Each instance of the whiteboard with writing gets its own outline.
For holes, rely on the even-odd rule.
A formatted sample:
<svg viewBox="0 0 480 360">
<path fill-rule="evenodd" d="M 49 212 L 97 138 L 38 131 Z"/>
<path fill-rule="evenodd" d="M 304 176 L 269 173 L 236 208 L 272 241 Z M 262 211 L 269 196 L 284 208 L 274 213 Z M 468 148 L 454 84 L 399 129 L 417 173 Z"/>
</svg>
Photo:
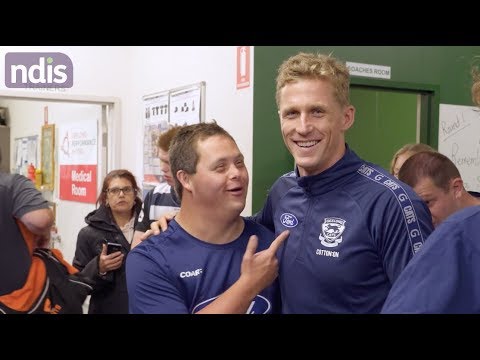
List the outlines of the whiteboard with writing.
<svg viewBox="0 0 480 360">
<path fill-rule="evenodd" d="M 450 158 L 455 164 L 459 170 L 463 180 L 465 188 L 470 191 L 480 191 L 480 109 L 477 107 L 440 104 L 438 151 Z"/>
</svg>

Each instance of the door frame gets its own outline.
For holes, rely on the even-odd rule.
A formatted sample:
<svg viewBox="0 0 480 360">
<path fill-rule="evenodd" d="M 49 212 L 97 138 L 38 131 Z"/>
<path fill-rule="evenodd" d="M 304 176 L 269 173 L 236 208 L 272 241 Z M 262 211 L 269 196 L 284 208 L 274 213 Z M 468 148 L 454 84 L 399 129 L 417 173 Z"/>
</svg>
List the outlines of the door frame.
<svg viewBox="0 0 480 360">
<path fill-rule="evenodd" d="M 376 79 L 356 77 L 351 77 L 350 82 L 350 87 L 375 89 L 380 90 L 392 90 L 400 92 L 414 93 L 420 95 L 420 142 L 427 144 L 438 150 L 438 126 L 440 98 L 440 87 L 437 85 L 390 81 Z"/>
<path fill-rule="evenodd" d="M 120 99 L 116 97 L 97 96 L 89 95 L 77 95 L 58 93 L 45 93 L 43 92 L 35 93 L 20 91 L 0 90 L 0 98 L 16 100 L 38 101 L 47 102 L 59 102 L 83 104 L 102 105 L 101 138 L 101 154 L 106 148 L 106 164 L 102 164 L 101 168 L 103 169 L 102 174 L 98 174 L 99 178 L 103 178 L 107 173 L 113 169 L 118 168 L 119 164 L 121 126 Z"/>
</svg>

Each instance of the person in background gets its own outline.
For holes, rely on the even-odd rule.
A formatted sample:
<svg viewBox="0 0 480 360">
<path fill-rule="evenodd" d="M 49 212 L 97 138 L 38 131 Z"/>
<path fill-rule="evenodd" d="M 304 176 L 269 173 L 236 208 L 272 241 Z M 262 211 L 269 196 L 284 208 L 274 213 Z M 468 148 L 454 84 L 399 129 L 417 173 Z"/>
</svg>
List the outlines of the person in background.
<svg viewBox="0 0 480 360">
<path fill-rule="evenodd" d="M 0 171 L 0 230 L 1 234 L 0 238 L 0 295 L 5 295 L 23 287 L 28 276 L 32 257 L 31 253 L 35 247 L 43 247 L 48 248 L 50 239 L 50 233 L 54 220 L 53 213 L 47 202 L 29 179 L 19 174 L 10 174 Z M 36 235 L 33 244 L 27 244 L 20 230 L 18 221 L 24 224 L 30 232 Z"/>
<path fill-rule="evenodd" d="M 471 71 L 473 82 L 471 92 L 473 103 L 477 105 L 478 106 L 480 106 L 480 72 L 478 66 L 473 66 Z"/>
<path fill-rule="evenodd" d="M 329 55 L 300 53 L 281 63 L 277 77 L 276 96 L 282 136 L 286 146 L 295 160 L 295 170 L 280 177 L 271 187 L 265 205 L 252 219 L 278 234 L 287 229 L 291 232 L 282 252 L 279 280 L 281 289 L 283 313 L 379 313 L 393 283 L 433 230 L 429 209 L 409 186 L 398 183 L 395 178 L 379 166 L 362 160 L 345 142 L 345 134 L 354 122 L 355 109 L 349 102 L 349 73 L 346 65 Z M 151 224 L 153 234 L 166 227 L 167 216 Z"/>
<path fill-rule="evenodd" d="M 480 284 L 477 279 L 480 268 L 480 244 L 478 235 L 480 231 L 480 198 L 474 196 L 465 190 L 461 176 L 455 164 L 444 155 L 437 152 L 420 152 L 406 160 L 399 172 L 399 179 L 411 186 L 429 206 L 436 229 L 428 238 L 426 243 L 396 280 L 382 309 L 382 313 L 480 313 Z"/>
<path fill-rule="evenodd" d="M 287 230 L 275 240 L 272 232 L 262 226 L 240 216 L 245 206 L 249 179 L 243 156 L 231 135 L 215 123 L 199 123 L 181 128 L 173 140 L 169 153 L 171 169 L 175 179 L 175 190 L 183 205 L 167 230 L 142 242 L 130 252 L 127 258 L 127 279 L 130 313 L 267 313 L 278 312 L 280 301 L 276 279 L 278 272 L 277 250 L 288 235 Z"/>
<path fill-rule="evenodd" d="M 398 174 L 399 170 L 405 161 L 411 156 L 421 151 L 435 151 L 433 148 L 426 144 L 420 143 L 410 143 L 401 147 L 394 155 L 391 161 L 390 170 L 391 174 L 398 178 Z"/>
<path fill-rule="evenodd" d="M 175 126 L 160 134 L 157 144 L 158 154 L 160 161 L 160 168 L 163 173 L 166 183 L 161 183 L 147 193 L 145 197 L 135 230 L 134 237 L 131 247 L 132 249 L 141 242 L 142 236 L 150 227 L 151 223 L 165 214 L 172 211 L 178 211 L 180 207 L 180 202 L 172 188 L 174 184 L 174 179 L 171 172 L 168 152 L 173 138 L 181 128 L 180 126 Z"/>
<path fill-rule="evenodd" d="M 452 161 L 442 154 L 429 152 L 422 152 L 413 156 L 405 162 L 399 173 L 400 180 L 410 184 L 427 203 L 437 226 L 422 249 L 408 265 L 393 286 L 382 309 L 382 313 L 480 313 L 480 284 L 477 279 L 480 268 L 480 245 L 478 241 L 480 218 L 480 200 L 477 193 L 465 191 L 459 170 Z M 471 92 L 473 103 L 480 107 L 480 74 L 477 67 L 472 67 L 473 84 Z"/>
<path fill-rule="evenodd" d="M 415 158 L 408 165 L 405 170 L 400 169 L 399 180 L 411 186 L 414 190 L 424 201 L 427 205 L 432 216 L 432 221 L 435 228 L 449 216 L 453 213 L 466 207 L 476 205 L 480 200 L 480 193 L 473 191 L 467 191 L 464 187 L 463 181 L 457 168 L 450 159 L 440 153 L 427 151 L 415 154 Z"/>
<path fill-rule="evenodd" d="M 138 195 L 139 189 L 135 178 L 129 170 L 120 169 L 109 172 L 103 182 L 101 192 L 97 200 L 98 208 L 87 215 L 84 220 L 88 225 L 81 229 L 78 235 L 73 265 L 96 282 L 95 288 L 91 296 L 88 312 L 90 314 L 124 314 L 128 313 L 128 298 L 126 286 L 124 257 L 129 253 L 138 214 L 141 208 L 142 202 Z M 114 243 L 121 245 L 121 251 L 116 251 L 107 255 L 107 242 Z"/>
</svg>

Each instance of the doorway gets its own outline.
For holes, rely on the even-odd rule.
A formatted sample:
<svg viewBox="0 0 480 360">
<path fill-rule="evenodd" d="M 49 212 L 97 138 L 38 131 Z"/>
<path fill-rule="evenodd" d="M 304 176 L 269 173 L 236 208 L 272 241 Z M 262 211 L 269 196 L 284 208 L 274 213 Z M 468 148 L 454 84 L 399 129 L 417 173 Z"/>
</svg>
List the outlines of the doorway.
<svg viewBox="0 0 480 360">
<path fill-rule="evenodd" d="M 432 115 L 433 92 L 425 91 L 352 84 L 350 91 L 350 101 L 356 107 L 355 122 L 346 134 L 346 140 L 349 145 L 361 158 L 381 166 L 388 171 L 390 166 L 390 162 L 395 152 L 405 144 L 421 142 L 436 147 L 436 143 L 432 142 L 432 131 L 430 127 Z"/>
<path fill-rule="evenodd" d="M 92 203 L 83 203 L 59 199 L 59 178 L 58 153 L 59 149 L 58 126 L 63 121 L 77 122 L 87 118 L 95 118 L 97 122 L 97 189 L 101 186 L 103 179 L 108 172 L 118 166 L 119 161 L 118 156 L 119 152 L 115 150 L 119 144 L 120 125 L 113 127 L 114 123 L 119 124 L 119 102 L 118 98 L 105 97 L 42 93 L 29 93 L 10 91 L 0 91 L 0 106 L 9 109 L 8 124 L 10 128 L 10 149 L 13 150 L 15 138 L 19 136 L 39 136 L 38 140 L 40 144 L 40 131 L 44 122 L 44 107 L 49 107 L 48 124 L 57 124 L 55 131 L 56 143 L 54 147 L 55 165 L 53 190 L 41 190 L 45 198 L 55 204 L 56 224 L 61 241 L 53 245 L 60 249 L 67 261 L 72 262 L 75 250 L 78 231 L 85 225 L 84 217 L 97 206 Z M 11 150 L 10 163 L 10 171 L 13 167 L 14 155 Z M 38 157 L 40 157 L 40 148 L 38 148 Z"/>
</svg>

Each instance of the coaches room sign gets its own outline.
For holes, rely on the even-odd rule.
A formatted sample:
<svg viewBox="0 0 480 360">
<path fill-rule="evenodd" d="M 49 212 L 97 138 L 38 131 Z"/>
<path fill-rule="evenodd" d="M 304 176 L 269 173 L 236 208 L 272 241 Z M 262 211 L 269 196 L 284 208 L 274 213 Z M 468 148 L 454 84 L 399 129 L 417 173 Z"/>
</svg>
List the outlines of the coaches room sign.
<svg viewBox="0 0 480 360">
<path fill-rule="evenodd" d="M 376 65 L 360 63 L 352 62 L 346 62 L 346 65 L 349 70 L 351 76 L 357 76 L 374 78 L 391 79 L 391 67 L 389 66 Z"/>
</svg>

